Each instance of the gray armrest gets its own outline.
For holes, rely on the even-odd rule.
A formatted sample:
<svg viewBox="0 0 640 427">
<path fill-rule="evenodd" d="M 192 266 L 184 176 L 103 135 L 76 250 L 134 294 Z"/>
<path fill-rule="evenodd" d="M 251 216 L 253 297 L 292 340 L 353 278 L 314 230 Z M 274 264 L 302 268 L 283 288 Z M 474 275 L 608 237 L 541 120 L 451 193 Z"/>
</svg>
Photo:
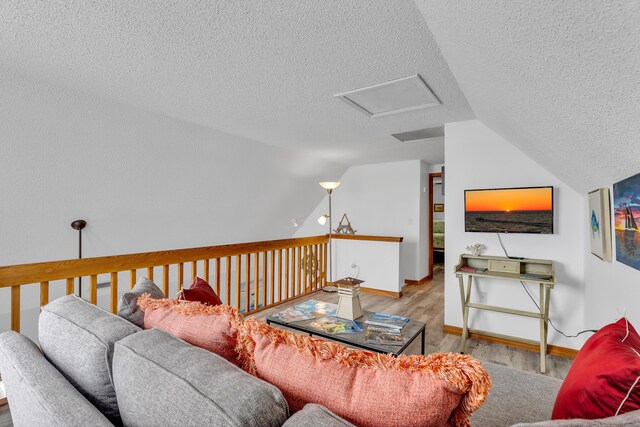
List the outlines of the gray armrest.
<svg viewBox="0 0 640 427">
<path fill-rule="evenodd" d="M 49 363 L 34 343 L 26 337 L 15 332 L 11 331 L 0 334 L 0 370 L 6 389 L 14 426 L 99 426 L 113 426 L 93 405 L 73 387 L 55 367 Z"/>
</svg>

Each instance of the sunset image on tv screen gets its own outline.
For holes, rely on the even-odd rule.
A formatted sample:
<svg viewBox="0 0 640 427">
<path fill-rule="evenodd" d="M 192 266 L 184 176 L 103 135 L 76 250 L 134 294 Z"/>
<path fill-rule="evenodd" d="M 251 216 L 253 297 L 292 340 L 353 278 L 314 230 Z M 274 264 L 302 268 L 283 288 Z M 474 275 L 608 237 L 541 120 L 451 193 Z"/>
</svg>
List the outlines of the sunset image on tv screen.
<svg viewBox="0 0 640 427">
<path fill-rule="evenodd" d="M 488 190 L 465 190 L 465 231 L 486 232 L 524 233 L 553 234 L 553 187 L 547 187 L 533 188 L 494 189 Z"/>
</svg>

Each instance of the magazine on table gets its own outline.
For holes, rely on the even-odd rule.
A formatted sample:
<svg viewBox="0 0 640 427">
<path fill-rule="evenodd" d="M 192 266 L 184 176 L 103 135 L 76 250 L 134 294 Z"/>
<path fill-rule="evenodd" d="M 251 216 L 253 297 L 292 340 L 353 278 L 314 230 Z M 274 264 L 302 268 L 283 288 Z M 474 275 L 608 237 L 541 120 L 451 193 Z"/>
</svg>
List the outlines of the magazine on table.
<svg viewBox="0 0 640 427">
<path fill-rule="evenodd" d="M 327 315 L 328 316 L 335 316 L 337 312 L 337 304 L 335 304 L 314 300 L 312 299 L 296 305 L 297 306 L 294 307 L 309 313 L 314 312 Z"/>
<path fill-rule="evenodd" d="M 364 323 L 368 325 L 375 325 L 390 328 L 394 328 L 400 330 L 411 320 L 407 317 L 393 315 L 381 313 L 373 313 Z"/>
<path fill-rule="evenodd" d="M 375 344 L 390 345 L 395 345 L 400 346 L 405 343 L 401 333 L 399 329 L 391 328 L 387 328 L 379 326 L 371 325 L 366 325 L 365 334 L 365 341 L 371 343 Z"/>
<path fill-rule="evenodd" d="M 313 319 L 316 317 L 309 313 L 295 307 L 291 307 L 275 314 L 272 316 L 279 318 L 282 322 L 287 323 L 300 321 Z"/>
<path fill-rule="evenodd" d="M 311 327 L 321 330 L 329 334 L 354 333 L 362 332 L 363 330 L 361 326 L 357 322 L 349 320 L 339 318 L 331 316 L 326 316 L 310 324 Z"/>
</svg>

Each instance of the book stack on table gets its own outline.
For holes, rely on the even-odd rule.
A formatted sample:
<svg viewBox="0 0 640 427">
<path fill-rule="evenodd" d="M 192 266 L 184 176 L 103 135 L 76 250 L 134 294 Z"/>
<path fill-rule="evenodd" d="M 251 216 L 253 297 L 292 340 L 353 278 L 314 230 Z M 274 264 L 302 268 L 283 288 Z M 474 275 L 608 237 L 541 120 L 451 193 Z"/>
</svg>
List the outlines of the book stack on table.
<svg viewBox="0 0 640 427">
<path fill-rule="evenodd" d="M 386 345 L 403 345 L 404 341 L 401 330 L 409 320 L 407 317 L 391 315 L 382 313 L 374 313 L 364 322 L 365 328 L 366 341 L 368 342 Z"/>
</svg>

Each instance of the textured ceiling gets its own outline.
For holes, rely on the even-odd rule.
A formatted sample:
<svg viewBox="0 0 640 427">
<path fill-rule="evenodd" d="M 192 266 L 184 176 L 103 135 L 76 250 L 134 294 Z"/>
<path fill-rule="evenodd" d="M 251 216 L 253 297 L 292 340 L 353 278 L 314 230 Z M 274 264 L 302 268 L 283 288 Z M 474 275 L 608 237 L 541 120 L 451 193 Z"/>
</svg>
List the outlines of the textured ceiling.
<svg viewBox="0 0 640 427">
<path fill-rule="evenodd" d="M 416 0 L 449 66 L 477 117 L 576 190 L 586 192 L 640 172 L 640 1 L 494 1 Z"/>
<path fill-rule="evenodd" d="M 24 74 L 51 81 L 82 92 L 127 103 L 166 115 L 263 142 L 350 164 L 358 164 L 419 158 L 435 163 L 443 162 L 443 140 L 401 145 L 390 134 L 439 125 L 448 122 L 474 118 L 473 113 L 452 75 L 419 10 L 411 0 L 359 1 L 304 1 L 296 2 L 269 0 L 232 1 L 160 0 L 149 2 L 123 0 L 110 2 L 79 0 L 48 2 L 7 0 L 0 3 L 0 65 Z M 443 104 L 441 106 L 387 117 L 369 118 L 332 96 L 337 93 L 410 75 L 420 73 Z"/>
</svg>

